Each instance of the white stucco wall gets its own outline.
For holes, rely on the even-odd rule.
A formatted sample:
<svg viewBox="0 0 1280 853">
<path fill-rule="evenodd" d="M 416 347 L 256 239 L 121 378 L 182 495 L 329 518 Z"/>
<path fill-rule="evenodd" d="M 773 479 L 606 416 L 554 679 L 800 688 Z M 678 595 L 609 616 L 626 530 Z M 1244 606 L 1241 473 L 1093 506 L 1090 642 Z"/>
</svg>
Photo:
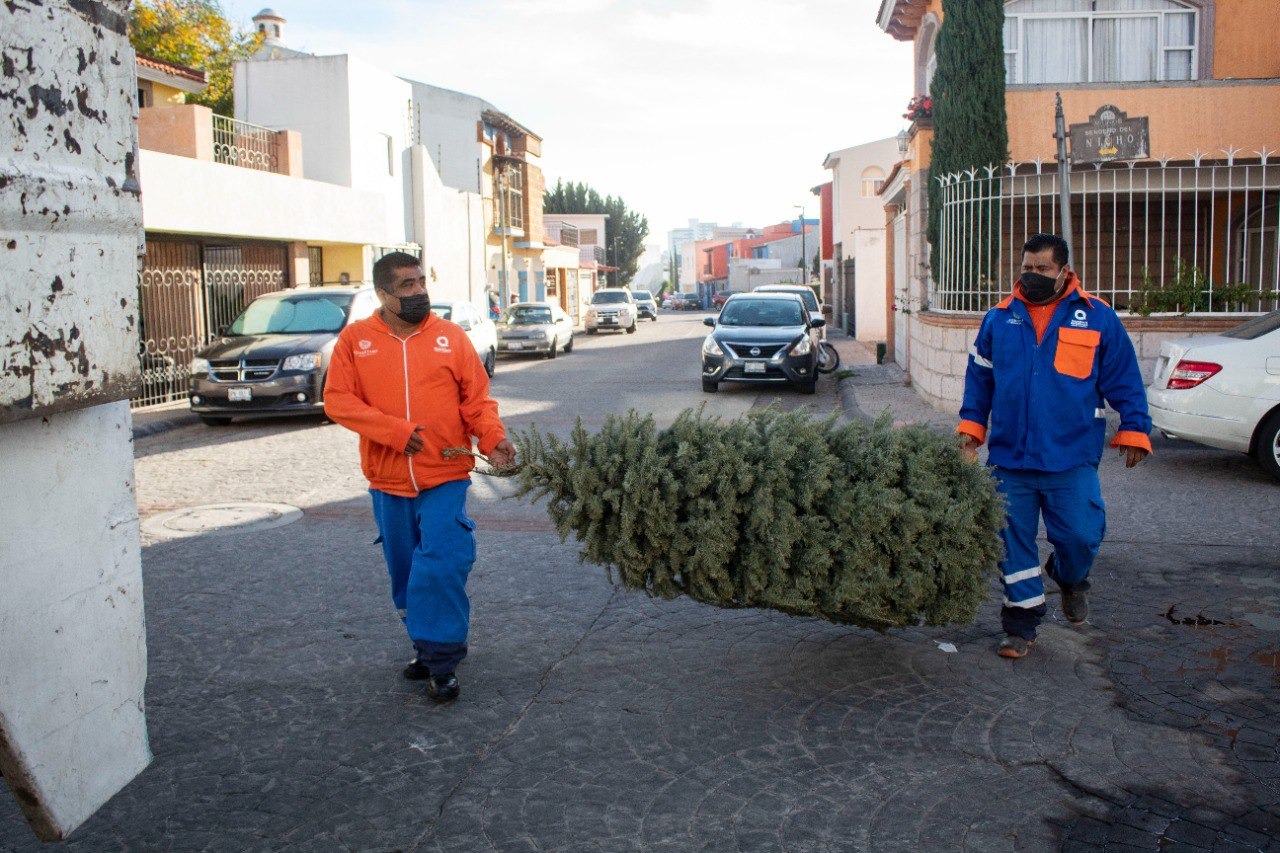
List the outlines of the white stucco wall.
<svg viewBox="0 0 1280 853">
<path fill-rule="evenodd" d="M 145 150 L 140 152 L 145 227 L 149 231 L 221 235 L 278 240 L 380 244 L 400 242 L 404 237 L 397 221 L 388 220 L 389 201 L 384 194 Z"/>
<path fill-rule="evenodd" d="M 236 64 L 236 118 L 275 129 L 292 129 L 302 133 L 303 169 L 308 179 L 337 184 L 385 196 L 383 243 L 394 245 L 410 241 L 413 228 L 411 204 L 408 197 L 409 102 L 412 94 L 408 84 L 396 76 L 348 55 L 241 61 Z"/>
<path fill-rule="evenodd" d="M 89 4 L 47 0 L 42 5 L 12 4 L 0 8 L 0 52 L 24 61 L 6 64 L 4 90 L 12 96 L 0 162 L 0 228 L 9 244 L 0 256 L 0 404 L 0 723 L 0 770 L 36 834 L 45 841 L 64 838 L 150 762 L 143 702 L 146 657 L 140 551 L 128 402 L 137 377 L 136 278 L 142 223 L 133 160 L 137 137 L 132 112 L 135 59 L 125 35 L 128 3 L 118 0 Z"/>
<path fill-rule="evenodd" d="M 859 340 L 873 342 L 887 340 L 887 302 L 886 289 L 887 245 L 885 228 L 858 230 L 846 246 L 851 248 L 856 261 L 856 287 L 854 292 L 855 312 L 853 334 Z"/>
<path fill-rule="evenodd" d="M 432 298 L 441 301 L 448 299 L 466 299 L 478 305 L 486 304 L 485 237 L 482 201 L 478 194 L 465 192 L 443 185 L 424 146 L 418 145 L 411 148 L 411 196 L 414 219 L 413 241 L 423 247 L 423 268 L 427 271 Z"/>
<path fill-rule="evenodd" d="M 348 106 L 351 100 L 347 56 L 338 55 L 259 61 L 236 62 L 234 72 L 235 112 L 237 119 L 279 130 L 296 130 L 302 135 L 303 173 L 308 179 L 346 186 L 352 186 L 351 116 Z"/>
<path fill-rule="evenodd" d="M 481 193 L 480 172 L 483 145 L 477 139 L 477 124 L 485 110 L 498 110 L 492 104 L 478 97 L 414 81 L 405 81 L 410 85 L 420 128 L 420 139 L 425 146 L 444 185 L 472 193 Z"/>
</svg>

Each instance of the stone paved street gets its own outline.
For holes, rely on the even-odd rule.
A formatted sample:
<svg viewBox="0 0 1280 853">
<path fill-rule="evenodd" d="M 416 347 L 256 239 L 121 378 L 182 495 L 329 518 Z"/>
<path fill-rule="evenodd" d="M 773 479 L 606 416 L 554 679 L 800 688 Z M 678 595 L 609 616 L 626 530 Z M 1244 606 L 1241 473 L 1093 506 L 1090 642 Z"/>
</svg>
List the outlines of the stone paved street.
<svg viewBox="0 0 1280 853">
<path fill-rule="evenodd" d="M 438 707 L 398 671 L 411 650 L 390 603 L 352 435 L 332 424 L 275 420 L 213 428 L 186 424 L 137 439 L 137 493 L 143 521 L 174 509 L 232 501 L 271 502 L 302 508 L 302 519 L 285 526 L 173 538 L 143 533 L 149 649 L 148 714 L 154 764 L 57 850 L 392 851 L 1280 850 L 1280 488 L 1243 456 L 1156 439 L 1156 457 L 1130 472 L 1110 453 L 1102 466 L 1110 529 L 1097 565 L 1090 623 L 1077 631 L 1061 620 L 1054 594 L 1040 640 L 1024 661 L 996 657 L 998 584 L 975 625 L 878 633 L 762 611 L 727 611 L 615 589 L 601 567 L 579 564 L 573 541 L 561 544 L 541 507 L 501 498 L 508 484 L 477 476 L 469 502 L 479 525 L 480 556 L 472 576 L 473 632 L 458 703 Z M 821 380 L 817 397 L 740 387 L 703 395 L 696 377 L 701 315 L 663 314 L 633 336 L 581 336 L 573 353 L 553 361 L 500 361 L 493 387 L 509 425 L 568 430 L 577 416 L 594 428 L 607 412 L 639 407 L 663 422 L 699 403 L 727 419 L 773 399 L 825 413 L 844 409 L 951 427 L 956 420 L 920 404 L 896 367 L 878 366 L 855 341 L 838 340 L 849 378 Z M 11 800 L 0 796 L 0 850 L 39 850 Z"/>
</svg>

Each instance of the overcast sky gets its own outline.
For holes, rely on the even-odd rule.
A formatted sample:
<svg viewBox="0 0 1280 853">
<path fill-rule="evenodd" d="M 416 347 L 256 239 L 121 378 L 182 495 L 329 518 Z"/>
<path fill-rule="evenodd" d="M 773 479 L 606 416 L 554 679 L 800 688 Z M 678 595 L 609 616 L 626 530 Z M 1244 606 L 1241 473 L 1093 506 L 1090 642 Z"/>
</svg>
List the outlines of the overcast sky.
<svg viewBox="0 0 1280 853">
<path fill-rule="evenodd" d="M 880 0 L 507 0 L 273 0 L 272 8 L 287 20 L 285 40 L 288 47 L 320 54 L 350 53 L 398 75 L 482 97 L 543 137 L 543 167 L 549 187 L 558 179 L 587 182 L 603 194 L 614 194 L 649 218 L 652 242 L 665 242 L 667 230 L 686 225 L 689 218 L 757 226 L 794 218 L 801 203 L 812 218 L 818 210 L 810 188 L 830 178 L 821 165 L 828 152 L 896 134 L 905 124 L 901 116 L 911 95 L 910 48 L 881 32 L 874 23 Z M 229 17 L 247 27 L 262 5 L 241 0 L 222 0 Z"/>
</svg>

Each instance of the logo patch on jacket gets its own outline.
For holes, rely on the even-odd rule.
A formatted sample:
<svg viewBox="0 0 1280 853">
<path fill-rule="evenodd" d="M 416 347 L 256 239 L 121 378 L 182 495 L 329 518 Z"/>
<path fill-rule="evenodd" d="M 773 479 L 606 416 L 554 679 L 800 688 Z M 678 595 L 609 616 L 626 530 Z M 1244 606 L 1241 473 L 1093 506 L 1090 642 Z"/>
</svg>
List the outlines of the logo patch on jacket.
<svg viewBox="0 0 1280 853">
<path fill-rule="evenodd" d="M 1077 328 L 1088 328 L 1088 314 L 1082 307 L 1075 310 L 1072 321 L 1068 324 L 1072 327 Z"/>
<path fill-rule="evenodd" d="M 435 351 L 442 353 L 451 353 L 450 342 L 447 336 L 443 335 L 437 337 Z"/>
<path fill-rule="evenodd" d="M 1023 321 L 1018 316 L 1014 316 L 1007 318 L 1006 323 L 1012 325 L 1022 325 Z"/>
<path fill-rule="evenodd" d="M 366 339 L 362 339 L 357 343 L 358 349 L 353 350 L 353 354 L 358 357 L 370 356 L 377 354 L 377 350 L 373 348 L 372 341 Z"/>
</svg>

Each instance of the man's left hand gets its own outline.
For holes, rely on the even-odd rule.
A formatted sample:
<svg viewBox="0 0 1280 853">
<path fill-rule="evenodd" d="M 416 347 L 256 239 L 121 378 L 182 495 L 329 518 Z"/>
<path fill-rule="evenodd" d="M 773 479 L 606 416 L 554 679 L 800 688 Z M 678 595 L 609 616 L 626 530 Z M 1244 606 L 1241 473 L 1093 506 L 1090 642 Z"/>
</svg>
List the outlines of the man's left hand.
<svg viewBox="0 0 1280 853">
<path fill-rule="evenodd" d="M 504 438 L 488 455 L 490 460 L 495 467 L 508 467 L 514 463 L 516 455 L 516 449 L 512 442 L 508 439 Z"/>
<path fill-rule="evenodd" d="M 1142 448 L 1133 446 L 1121 446 L 1119 449 L 1121 454 L 1125 456 L 1125 468 L 1132 468 L 1139 464 L 1148 454 L 1148 451 Z"/>
</svg>

